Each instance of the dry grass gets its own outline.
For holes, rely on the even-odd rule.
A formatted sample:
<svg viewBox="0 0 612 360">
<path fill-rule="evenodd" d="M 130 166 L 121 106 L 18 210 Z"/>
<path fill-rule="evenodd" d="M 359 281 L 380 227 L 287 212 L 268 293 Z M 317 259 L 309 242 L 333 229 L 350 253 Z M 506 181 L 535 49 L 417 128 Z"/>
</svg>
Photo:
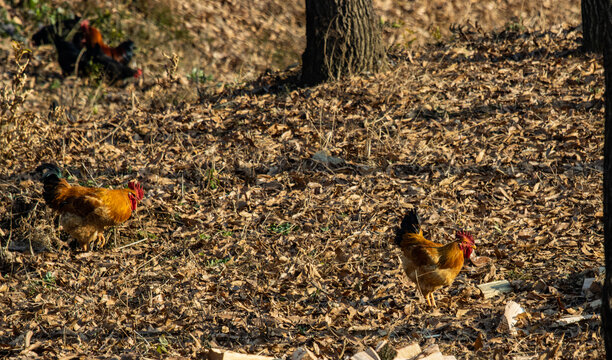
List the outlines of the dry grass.
<svg viewBox="0 0 612 360">
<path fill-rule="evenodd" d="M 244 82 L 193 84 L 182 67 L 182 55 L 175 73 L 170 59 L 158 53 L 138 59 L 151 70 L 141 83 L 119 88 L 89 86 L 86 80 L 66 79 L 55 89 L 57 65 L 47 65 L 52 52 L 38 48 L 27 72 L 26 89 L 34 90 L 17 114 L 23 125 L 19 136 L 3 147 L 0 162 L 0 235 L 4 252 L 0 267 L 0 353 L 7 356 L 196 357 L 208 346 L 282 356 L 303 345 L 324 358 L 338 359 L 385 338 L 397 346 L 414 341 L 438 343 L 444 352 L 461 358 L 540 357 L 559 344 L 561 358 L 601 358 L 603 349 L 598 318 L 558 328 L 554 321 L 568 313 L 597 314 L 581 290 L 582 279 L 593 275 L 602 261 L 601 191 L 603 111 L 603 75 L 598 60 L 578 53 L 580 33 L 568 24 L 537 32 L 528 26 L 493 32 L 463 25 L 462 32 L 441 39 L 442 43 L 391 51 L 393 71 L 368 78 L 355 78 L 311 88 L 298 88 L 283 80 L 294 74 L 279 72 L 250 77 L 266 67 L 254 55 Z M 110 232 L 108 247 L 92 253 L 76 253 L 41 200 L 41 186 L 31 171 L 43 161 L 58 161 L 72 176 L 69 181 L 121 187 L 134 177 L 144 182 L 146 197 L 130 222 Z M 437 293 L 438 311 L 428 311 L 399 268 L 398 251 L 390 242 L 403 212 L 418 205 L 428 237 L 443 242 L 459 227 L 475 233 L 479 255 L 494 259 L 483 266 L 468 264 L 453 286 Z M 249 12 L 266 7 L 258 2 L 250 8 L 239 1 L 233 18 L 226 18 L 233 35 L 244 41 L 219 47 L 227 60 L 249 52 L 239 52 L 259 30 L 238 32 Z M 513 338 L 496 329 L 508 300 L 519 302 L 531 315 Z M 480 299 L 476 285 L 497 279 L 512 279 L 514 293 L 488 300 Z M 216 78 L 235 78 L 238 68 L 211 56 Z M 16 68 L 6 61 L 1 84 L 11 82 Z M 289 16 L 273 4 L 266 10 L 289 22 Z M 554 12 L 573 15 L 575 5 L 565 4 Z M 473 345 L 480 333 L 484 347 L 476 352 Z M 49 116 L 49 106 L 54 99 L 61 106 Z M 270 36 L 270 49 L 282 40 Z M 211 17 L 202 26 L 217 26 Z"/>
</svg>

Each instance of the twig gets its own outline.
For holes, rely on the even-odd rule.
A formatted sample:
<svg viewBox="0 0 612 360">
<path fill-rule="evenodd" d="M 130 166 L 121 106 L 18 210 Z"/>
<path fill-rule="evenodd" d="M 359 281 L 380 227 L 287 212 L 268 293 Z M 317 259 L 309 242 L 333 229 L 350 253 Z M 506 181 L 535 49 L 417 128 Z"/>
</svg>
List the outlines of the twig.
<svg viewBox="0 0 612 360">
<path fill-rule="evenodd" d="M 94 183 L 96 185 L 94 186 L 99 186 L 95 179 L 94 179 L 92 175 L 88 169 L 83 162 L 82 165 L 85 170 Z"/>
<path fill-rule="evenodd" d="M 14 212 L 11 210 L 11 215 L 9 219 L 9 234 L 7 240 L 5 251 L 7 254 L 8 252 L 9 246 L 12 236 L 13 226 L 13 222 Z M 11 196 L 11 209 L 15 209 L 14 208 L 14 197 Z"/>
<path fill-rule="evenodd" d="M 76 61 L 73 75 L 77 78 L 78 78 L 78 66 L 81 59 L 86 49 L 84 47 L 79 53 L 79 54 Z M 71 98 L 71 108 L 74 108 L 75 105 L 76 95 L 79 88 L 78 86 L 74 86 Z"/>
<path fill-rule="evenodd" d="M 120 250 L 145 241 L 150 239 L 147 237 L 143 238 L 143 239 L 127 244 L 120 247 L 116 248 L 116 250 Z"/>
<path fill-rule="evenodd" d="M 184 177 L 183 172 L 181 172 L 181 201 L 184 201 L 185 194 L 185 190 Z"/>
<path fill-rule="evenodd" d="M 92 97 L 88 107 L 90 108 L 94 106 L 95 105 L 94 103 L 97 99 L 99 95 L 99 93 L 102 87 L 102 83 L 100 83 L 96 88 L 93 97 Z M 94 112 L 90 111 L 86 119 L 83 120 L 86 121 L 87 121 L 92 117 L 93 113 Z"/>
<path fill-rule="evenodd" d="M 116 126 L 114 130 L 106 136 L 98 141 L 99 144 L 106 140 L 108 138 L 114 135 L 118 130 L 120 128 L 124 125 L 127 120 L 127 118 L 120 123 L 120 124 Z"/>
<path fill-rule="evenodd" d="M 149 263 L 158 258 L 162 255 L 165 254 L 166 251 L 162 251 L 162 252 L 153 257 L 144 263 L 136 269 L 134 271 L 132 274 L 134 274 L 141 270 L 143 268 Z"/>
</svg>

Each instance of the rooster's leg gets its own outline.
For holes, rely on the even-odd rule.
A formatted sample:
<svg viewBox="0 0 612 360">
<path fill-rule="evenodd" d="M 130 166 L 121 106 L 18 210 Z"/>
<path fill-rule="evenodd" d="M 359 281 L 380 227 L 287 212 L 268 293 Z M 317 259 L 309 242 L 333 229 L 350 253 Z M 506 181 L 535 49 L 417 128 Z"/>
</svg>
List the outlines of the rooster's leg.
<svg viewBox="0 0 612 360">
<path fill-rule="evenodd" d="M 424 296 L 428 306 L 430 307 L 432 306 L 430 301 L 429 294 L 425 295 Z"/>
<path fill-rule="evenodd" d="M 429 294 L 429 296 L 431 300 L 431 305 L 429 305 L 435 308 L 437 307 L 433 293 L 433 292 Z"/>
<path fill-rule="evenodd" d="M 106 241 L 106 240 L 103 233 L 101 232 L 100 231 L 97 235 L 98 250 L 99 249 L 100 249 L 105 245 Z"/>
</svg>

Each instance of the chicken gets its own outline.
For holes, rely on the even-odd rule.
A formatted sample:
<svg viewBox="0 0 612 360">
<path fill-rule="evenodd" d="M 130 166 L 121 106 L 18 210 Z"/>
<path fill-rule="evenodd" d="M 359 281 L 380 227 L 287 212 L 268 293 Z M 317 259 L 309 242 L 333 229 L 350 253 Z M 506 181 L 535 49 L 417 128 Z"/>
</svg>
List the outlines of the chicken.
<svg viewBox="0 0 612 360">
<path fill-rule="evenodd" d="M 60 35 L 54 34 L 54 44 L 56 48 L 58 58 L 58 62 L 62 70 L 63 76 L 69 76 L 75 72 L 75 67 L 78 68 L 77 76 L 86 77 L 91 76 L 95 78 L 101 77 L 111 84 L 123 79 L 131 77 L 137 78 L 142 75 L 142 69 L 133 69 L 114 60 L 103 53 L 97 44 L 94 48 L 84 50 L 80 50 L 71 42 L 66 41 Z"/>
<path fill-rule="evenodd" d="M 130 216 L 144 196 L 144 192 L 140 184 L 135 181 L 129 181 L 127 189 L 112 189 L 77 186 L 71 186 L 62 178 L 60 169 L 54 164 L 44 163 L 37 167 L 36 172 L 42 172 L 42 181 L 44 186 L 43 197 L 48 206 L 60 214 L 60 223 L 65 231 L 77 240 L 83 250 L 89 251 L 92 244 L 97 243 L 99 248 L 105 245 L 106 241 L 103 233 L 107 227 L 117 225 L 126 221 Z"/>
<path fill-rule="evenodd" d="M 32 45 L 37 46 L 48 44 L 53 44 L 55 41 L 55 36 L 59 36 L 64 40 L 71 42 L 80 50 L 87 47 L 92 48 L 99 45 L 103 53 L 118 62 L 124 65 L 128 65 L 134 55 L 135 46 L 133 40 L 127 40 L 121 43 L 116 47 L 111 47 L 105 44 L 98 29 L 90 25 L 90 22 L 86 19 L 81 20 L 80 16 L 75 18 L 63 20 L 55 24 L 44 26 L 32 36 Z"/>
<path fill-rule="evenodd" d="M 130 40 L 125 41 L 114 49 L 104 44 L 101 34 L 95 27 L 91 26 L 88 20 L 77 17 L 73 19 L 64 20 L 56 24 L 43 27 L 33 35 L 32 40 L 33 45 L 53 44 L 57 50 L 58 61 L 64 76 L 72 75 L 78 67 L 78 77 L 101 77 L 112 84 L 120 80 L 131 77 L 138 78 L 142 75 L 142 69 L 133 69 L 127 66 L 133 55 L 134 43 Z"/>
<path fill-rule="evenodd" d="M 475 246 L 474 239 L 470 233 L 461 231 L 456 233 L 456 241 L 444 245 L 425 239 L 415 210 L 411 210 L 404 217 L 399 228 L 396 233 L 395 244 L 399 246 L 402 252 L 401 258 L 405 272 L 425 298 L 429 307 L 436 307 L 433 291 L 442 287 L 450 285 L 459 273 L 464 263 L 464 259 L 469 259 Z"/>
<path fill-rule="evenodd" d="M 94 48 L 97 44 L 103 53 L 107 56 L 124 65 L 128 64 L 133 56 L 134 44 L 132 40 L 128 40 L 121 43 L 116 47 L 111 47 L 105 44 L 102 38 L 100 31 L 96 28 L 90 25 L 89 20 L 83 20 L 80 25 L 80 29 L 83 35 L 83 39 L 82 40 L 88 48 Z"/>
</svg>

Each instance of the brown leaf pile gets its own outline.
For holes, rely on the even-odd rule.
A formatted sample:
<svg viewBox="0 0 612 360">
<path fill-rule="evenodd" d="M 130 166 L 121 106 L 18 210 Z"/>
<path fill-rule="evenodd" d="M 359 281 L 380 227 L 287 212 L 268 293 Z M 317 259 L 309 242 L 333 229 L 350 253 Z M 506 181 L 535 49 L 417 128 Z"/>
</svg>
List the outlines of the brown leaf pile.
<svg viewBox="0 0 612 360">
<path fill-rule="evenodd" d="M 492 33 L 465 24 L 445 43 L 392 52 L 392 72 L 300 89 L 290 83 L 291 73 L 265 74 L 253 82 L 204 88 L 199 96 L 180 98 L 181 92 L 193 95 L 195 86 L 184 79 L 154 78 L 123 88 L 93 87 L 68 78 L 58 90 L 35 77 L 43 61 L 29 71 L 30 88 L 35 90 L 14 126 L 1 129 L 7 136 L 0 150 L 0 234 L 3 248 L 0 273 L 0 354 L 10 356 L 199 357 L 210 347 L 281 357 L 303 346 L 321 358 L 340 359 L 386 339 L 396 348 L 417 341 L 424 347 L 435 342 L 444 353 L 462 358 L 524 357 L 598 358 L 603 350 L 594 296 L 582 293 L 583 278 L 597 277 L 602 257 L 601 196 L 603 124 L 603 76 L 599 59 L 579 54 L 581 33 L 566 24 L 539 31 L 514 28 Z M 32 170 L 42 161 L 60 162 L 74 183 L 118 187 L 137 177 L 145 186 L 146 197 L 130 222 L 110 232 L 108 247 L 84 254 L 71 250 L 54 217 L 41 200 L 41 186 Z M 428 310 L 400 269 L 397 250 L 390 241 L 405 209 L 418 206 L 427 236 L 444 243 L 457 228 L 474 232 L 480 258 L 466 265 L 454 285 L 437 293 L 438 310 Z M 515 325 L 518 334 L 510 337 L 500 325 L 506 303 L 513 300 L 526 309 Z M 476 285 L 502 279 L 511 281 L 514 292 L 482 300 Z M 568 315 L 585 315 L 584 320 L 560 327 L 557 320 Z M 1 77 L 8 82 L 12 72 L 9 64 Z M 57 100 L 61 107 L 48 111 L 51 100 Z"/>
<path fill-rule="evenodd" d="M 111 15 L 111 21 L 102 30 L 122 31 L 123 37 L 133 39 L 137 47 L 134 65 L 143 68 L 145 76 L 158 75 L 165 64 L 164 54 L 176 53 L 181 57 L 180 67 L 186 74 L 197 68 L 215 80 L 230 81 L 243 81 L 257 76 L 267 69 L 283 69 L 300 63 L 305 44 L 305 8 L 303 0 L 295 1 L 270 0 L 260 1 L 140 0 L 127 2 L 106 0 L 87 1 L 41 0 L 41 4 L 48 4 L 52 8 L 59 8 L 94 19 Z M 580 23 L 580 4 L 574 1 L 481 0 L 477 1 L 419 0 L 407 1 L 373 0 L 374 8 L 381 21 L 385 42 L 388 47 L 417 45 L 438 41 L 446 42 L 452 37 L 449 26 L 471 22 L 483 27 L 485 31 L 507 28 L 546 30 L 559 23 Z M 6 8 L 7 16 L 0 18 L 0 23 L 13 20 L 24 28 L 24 37 L 28 38 L 39 26 L 50 22 L 47 18 L 38 19 L 38 23 L 24 19 L 24 9 L 17 6 L 7 6 L 0 0 L 0 7 Z M 45 64 L 54 59 L 54 52 L 42 49 L 40 55 Z M 43 71 L 40 76 L 50 76 Z"/>
</svg>

